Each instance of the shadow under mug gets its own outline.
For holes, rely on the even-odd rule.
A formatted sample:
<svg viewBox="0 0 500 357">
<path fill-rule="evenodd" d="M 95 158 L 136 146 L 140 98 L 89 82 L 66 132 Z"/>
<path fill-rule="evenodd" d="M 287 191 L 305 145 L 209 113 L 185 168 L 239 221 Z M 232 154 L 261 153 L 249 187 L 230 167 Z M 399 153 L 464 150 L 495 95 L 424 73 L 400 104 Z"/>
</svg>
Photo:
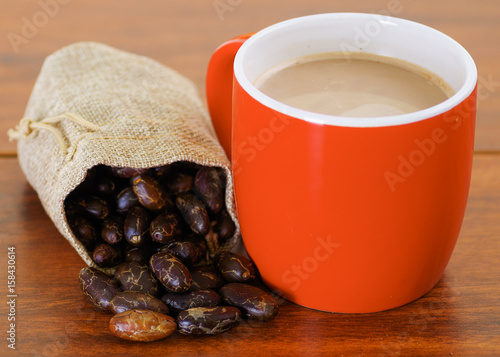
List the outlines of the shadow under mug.
<svg viewBox="0 0 500 357">
<path fill-rule="evenodd" d="M 404 305 L 424 295 L 439 281 L 450 258 L 461 228 L 469 190 L 474 140 L 477 73 L 475 65 L 467 51 L 454 40 L 438 31 L 418 23 L 380 15 L 356 13 L 331 13 L 296 18 L 273 25 L 252 35 L 241 36 L 225 43 L 216 50 L 210 62 L 207 75 L 207 99 L 214 126 L 226 151 L 232 158 L 236 202 L 244 244 L 268 286 L 296 304 L 324 311 L 358 313 L 379 311 Z M 360 51 L 398 58 L 424 67 L 444 79 L 457 93 L 436 106 L 408 114 L 371 118 L 347 118 L 308 112 L 285 105 L 261 93 L 253 84 L 257 77 L 271 67 L 300 56 L 337 51 Z"/>
</svg>

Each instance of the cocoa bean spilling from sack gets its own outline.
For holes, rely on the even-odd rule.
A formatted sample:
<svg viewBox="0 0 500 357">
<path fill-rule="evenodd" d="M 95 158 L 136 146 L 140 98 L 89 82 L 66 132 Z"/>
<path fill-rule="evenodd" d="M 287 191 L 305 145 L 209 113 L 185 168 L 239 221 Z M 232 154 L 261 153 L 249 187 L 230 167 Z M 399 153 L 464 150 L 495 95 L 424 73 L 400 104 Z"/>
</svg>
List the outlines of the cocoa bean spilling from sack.
<svg viewBox="0 0 500 357">
<path fill-rule="evenodd" d="M 228 214 L 225 206 L 224 193 L 226 188 L 223 172 L 218 168 L 195 165 L 191 163 L 176 162 L 170 165 L 148 169 L 117 168 L 100 165 L 93 168 L 88 172 L 84 181 L 66 197 L 65 212 L 73 233 L 91 254 L 93 260 L 96 265 L 103 268 L 114 267 L 125 261 L 136 259 L 129 252 L 139 247 L 144 256 L 144 261 L 157 252 L 164 251 L 187 265 L 194 265 L 208 254 L 206 243 L 217 239 L 218 246 L 223 246 L 227 238 L 233 236 L 236 228 L 232 220 L 227 218 Z M 185 185 L 181 182 L 195 182 L 190 185 Z"/>
<path fill-rule="evenodd" d="M 80 284 L 84 294 L 92 305 L 99 310 L 116 314 L 111 318 L 109 326 L 112 333 L 123 339 L 148 342 L 167 337 L 177 329 L 182 335 L 213 335 L 225 332 L 238 324 L 242 318 L 253 320 L 268 321 L 276 316 L 279 307 L 275 299 L 267 292 L 255 285 L 261 284 L 252 261 L 242 255 L 224 250 L 212 260 L 200 260 L 196 266 L 188 267 L 168 252 L 168 247 L 150 257 L 149 266 L 136 261 L 120 263 L 113 277 L 91 267 L 83 268 L 80 273 Z M 224 278 L 224 274 L 230 268 L 235 271 L 228 281 Z M 204 246 L 200 239 L 194 246 Z M 253 271 L 251 277 L 245 275 L 249 271 Z"/>
</svg>

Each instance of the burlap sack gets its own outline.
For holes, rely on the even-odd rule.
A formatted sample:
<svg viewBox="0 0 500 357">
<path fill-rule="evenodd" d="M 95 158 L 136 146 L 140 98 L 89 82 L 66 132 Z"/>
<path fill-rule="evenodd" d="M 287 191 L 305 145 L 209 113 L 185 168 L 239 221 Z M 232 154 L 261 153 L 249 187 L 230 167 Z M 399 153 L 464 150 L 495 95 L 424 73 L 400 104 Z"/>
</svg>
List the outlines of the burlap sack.
<svg viewBox="0 0 500 357">
<path fill-rule="evenodd" d="M 146 168 L 164 165 L 178 161 L 188 161 L 203 165 L 223 168 L 226 176 L 226 207 L 236 226 L 235 235 L 223 247 L 219 247 L 217 241 L 207 242 L 211 252 L 216 253 L 220 248 L 229 249 L 236 244 L 240 234 L 233 198 L 232 174 L 229 161 L 217 139 L 206 110 L 199 98 L 195 85 L 183 76 L 151 59 L 112 48 L 102 44 L 85 42 L 71 45 L 60 50 L 49 56 L 44 63 L 28 103 L 24 117 L 16 128 L 9 131 L 10 139 L 18 139 L 18 156 L 21 167 L 31 185 L 37 193 L 46 212 L 62 234 L 71 244 L 88 265 L 96 266 L 85 248 L 73 234 L 65 217 L 64 202 L 66 197 L 85 177 L 87 170 L 99 164 L 119 167 Z"/>
</svg>

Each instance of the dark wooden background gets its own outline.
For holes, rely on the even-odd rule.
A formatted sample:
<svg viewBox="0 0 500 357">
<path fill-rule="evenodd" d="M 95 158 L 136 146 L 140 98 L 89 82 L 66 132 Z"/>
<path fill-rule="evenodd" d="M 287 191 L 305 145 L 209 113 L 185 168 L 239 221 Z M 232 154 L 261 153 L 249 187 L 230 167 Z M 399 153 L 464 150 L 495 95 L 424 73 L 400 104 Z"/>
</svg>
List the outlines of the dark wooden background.
<svg viewBox="0 0 500 357">
<path fill-rule="evenodd" d="M 497 0 L 466 1 L 396 0 L 322 1 L 205 0 L 190 1 L 62 0 L 18 1 L 0 0 L 0 282 L 0 355 L 38 356 L 211 355 L 340 355 L 349 356 L 416 355 L 463 356 L 500 355 L 500 119 L 500 6 Z M 475 58 L 479 72 L 479 91 L 476 145 L 470 197 L 462 230 L 454 253 L 442 279 L 434 289 L 417 301 L 394 310 L 371 314 L 331 314 L 306 309 L 282 300 L 280 314 L 271 322 L 261 324 L 246 322 L 227 333 L 215 337 L 192 338 L 176 334 L 164 340 L 147 344 L 122 341 L 108 333 L 107 326 L 110 316 L 93 311 L 83 299 L 77 280 L 78 272 L 85 264 L 58 232 L 43 210 L 35 193 L 27 183 L 17 163 L 15 143 L 8 142 L 6 130 L 15 126 L 21 117 L 44 58 L 64 45 L 83 40 L 100 41 L 122 49 L 151 57 L 175 69 L 195 82 L 204 98 L 205 72 L 211 53 L 223 41 L 239 34 L 255 31 L 281 20 L 314 13 L 345 11 L 392 14 L 434 27 L 459 41 Z M 8 247 L 16 248 L 16 351 L 8 349 L 9 312 L 7 283 Z"/>
</svg>

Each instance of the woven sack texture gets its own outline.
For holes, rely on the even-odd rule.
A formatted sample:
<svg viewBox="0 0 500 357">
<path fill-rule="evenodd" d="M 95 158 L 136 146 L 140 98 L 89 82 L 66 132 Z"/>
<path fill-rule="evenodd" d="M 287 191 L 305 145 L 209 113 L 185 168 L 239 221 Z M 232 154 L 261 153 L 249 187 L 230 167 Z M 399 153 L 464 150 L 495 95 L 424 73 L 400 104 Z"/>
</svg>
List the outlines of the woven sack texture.
<svg viewBox="0 0 500 357">
<path fill-rule="evenodd" d="M 240 230 L 234 202 L 233 183 L 229 160 L 218 141 L 206 109 L 200 99 L 195 84 L 175 71 L 149 58 L 126 52 L 102 44 L 91 42 L 81 42 L 63 48 L 46 58 L 29 100 L 24 117 L 16 128 L 8 132 L 11 139 L 18 139 L 18 156 L 21 167 L 28 181 L 37 193 L 45 210 L 60 232 L 71 244 L 88 265 L 97 267 L 84 247 L 71 231 L 65 216 L 64 201 L 70 192 L 84 180 L 87 170 L 99 164 L 117 167 L 150 168 L 181 161 L 222 168 L 227 182 L 225 200 L 227 209 L 236 226 L 235 234 L 223 247 L 219 247 L 217 241 L 207 242 L 212 255 L 221 249 L 230 249 L 240 240 Z"/>
</svg>

